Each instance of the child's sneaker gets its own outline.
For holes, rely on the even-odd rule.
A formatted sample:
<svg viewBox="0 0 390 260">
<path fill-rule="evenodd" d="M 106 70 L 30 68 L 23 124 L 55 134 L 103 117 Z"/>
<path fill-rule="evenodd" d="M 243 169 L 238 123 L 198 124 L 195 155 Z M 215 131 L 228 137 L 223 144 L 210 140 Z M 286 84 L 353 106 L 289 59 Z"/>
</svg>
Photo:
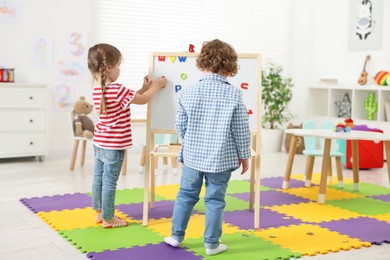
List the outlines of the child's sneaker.
<svg viewBox="0 0 390 260">
<path fill-rule="evenodd" d="M 165 239 L 164 237 L 164 242 L 169 245 L 173 247 L 180 247 L 180 245 L 181 243 L 173 238 L 171 237 L 166 237 Z"/>
<path fill-rule="evenodd" d="M 212 256 L 210 255 L 215 255 L 223 252 L 227 250 L 228 249 L 226 245 L 222 244 L 219 244 L 217 248 L 213 249 L 207 249 L 206 247 L 206 254 Z"/>
<path fill-rule="evenodd" d="M 103 228 L 112 228 L 123 227 L 128 226 L 128 223 L 125 221 L 115 216 L 114 217 L 114 218 L 108 221 L 104 220 L 103 221 L 103 225 L 102 223 Z"/>
<path fill-rule="evenodd" d="M 99 224 L 103 223 L 102 214 L 101 212 L 96 212 L 95 221 L 95 222 Z"/>
</svg>

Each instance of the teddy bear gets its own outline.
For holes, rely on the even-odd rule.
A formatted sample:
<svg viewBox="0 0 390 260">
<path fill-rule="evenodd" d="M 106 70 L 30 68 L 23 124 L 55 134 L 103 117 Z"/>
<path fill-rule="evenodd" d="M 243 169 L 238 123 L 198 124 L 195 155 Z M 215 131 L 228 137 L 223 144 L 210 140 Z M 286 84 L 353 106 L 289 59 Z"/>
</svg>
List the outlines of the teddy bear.
<svg viewBox="0 0 390 260">
<path fill-rule="evenodd" d="M 74 130 L 75 136 L 81 136 L 85 137 L 89 139 L 92 139 L 94 131 L 94 125 L 93 121 L 87 116 L 92 112 L 93 107 L 91 104 L 86 101 L 84 96 L 81 96 L 78 101 L 76 101 L 73 108 L 73 112 L 75 116 L 74 121 Z"/>
</svg>

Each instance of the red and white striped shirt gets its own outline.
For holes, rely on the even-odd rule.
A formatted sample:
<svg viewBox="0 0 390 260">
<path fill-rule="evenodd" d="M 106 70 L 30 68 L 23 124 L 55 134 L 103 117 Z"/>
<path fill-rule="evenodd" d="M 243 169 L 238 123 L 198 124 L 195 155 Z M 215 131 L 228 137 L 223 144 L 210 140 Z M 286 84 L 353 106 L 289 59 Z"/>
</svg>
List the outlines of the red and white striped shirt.
<svg viewBox="0 0 390 260">
<path fill-rule="evenodd" d="M 94 132 L 93 143 L 97 146 L 105 149 L 118 150 L 126 149 L 132 146 L 132 138 L 130 118 L 131 114 L 130 107 L 130 103 L 133 99 L 135 95 L 135 91 L 127 88 L 118 83 L 111 83 L 106 86 L 105 96 L 107 108 L 107 114 L 99 115 L 97 121 Z M 102 96 L 101 86 L 95 86 L 93 90 L 93 103 L 99 113 L 101 94 Z"/>
</svg>

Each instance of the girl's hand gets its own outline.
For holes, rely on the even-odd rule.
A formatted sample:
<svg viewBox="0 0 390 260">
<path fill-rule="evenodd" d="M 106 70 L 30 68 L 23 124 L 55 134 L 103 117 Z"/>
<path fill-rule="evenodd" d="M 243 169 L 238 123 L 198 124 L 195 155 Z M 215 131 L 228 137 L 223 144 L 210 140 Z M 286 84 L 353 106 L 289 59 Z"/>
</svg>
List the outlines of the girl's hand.
<svg viewBox="0 0 390 260">
<path fill-rule="evenodd" d="M 164 88 L 166 84 L 167 80 L 165 76 L 161 76 L 159 77 L 155 80 L 155 81 L 157 85 L 161 88 Z"/>
<path fill-rule="evenodd" d="M 148 89 L 152 83 L 153 82 L 148 75 L 146 75 L 143 80 L 143 88 L 144 88 Z"/>
</svg>

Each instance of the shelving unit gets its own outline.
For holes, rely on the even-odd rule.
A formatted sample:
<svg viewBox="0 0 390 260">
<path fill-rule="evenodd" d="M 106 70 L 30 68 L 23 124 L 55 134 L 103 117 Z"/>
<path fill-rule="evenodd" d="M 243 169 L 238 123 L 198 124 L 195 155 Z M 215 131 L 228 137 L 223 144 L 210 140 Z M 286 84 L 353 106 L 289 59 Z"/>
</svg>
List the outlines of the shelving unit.
<svg viewBox="0 0 390 260">
<path fill-rule="evenodd" d="M 390 122 L 388 122 L 386 118 L 385 103 L 386 101 L 390 102 L 390 86 L 367 85 L 361 86 L 360 85 L 342 84 L 333 85 L 331 84 L 321 84 L 309 88 L 308 105 L 308 114 L 312 117 L 321 117 L 329 119 L 339 120 L 338 115 L 339 109 L 335 102 L 340 100 L 341 102 L 346 92 L 348 93 L 351 101 L 351 118 L 356 122 L 360 124 L 366 124 L 378 127 L 387 133 L 390 133 Z M 367 114 L 364 108 L 364 102 L 370 92 L 375 93 L 375 98 L 378 105 L 378 110 L 375 114 L 375 120 L 367 120 Z"/>
<path fill-rule="evenodd" d="M 0 117 L 2 122 L 0 128 L 0 158 L 23 157 L 36 156 L 39 161 L 42 161 L 44 156 L 48 154 L 48 103 L 47 86 L 43 84 L 17 83 L 0 83 Z"/>
</svg>

